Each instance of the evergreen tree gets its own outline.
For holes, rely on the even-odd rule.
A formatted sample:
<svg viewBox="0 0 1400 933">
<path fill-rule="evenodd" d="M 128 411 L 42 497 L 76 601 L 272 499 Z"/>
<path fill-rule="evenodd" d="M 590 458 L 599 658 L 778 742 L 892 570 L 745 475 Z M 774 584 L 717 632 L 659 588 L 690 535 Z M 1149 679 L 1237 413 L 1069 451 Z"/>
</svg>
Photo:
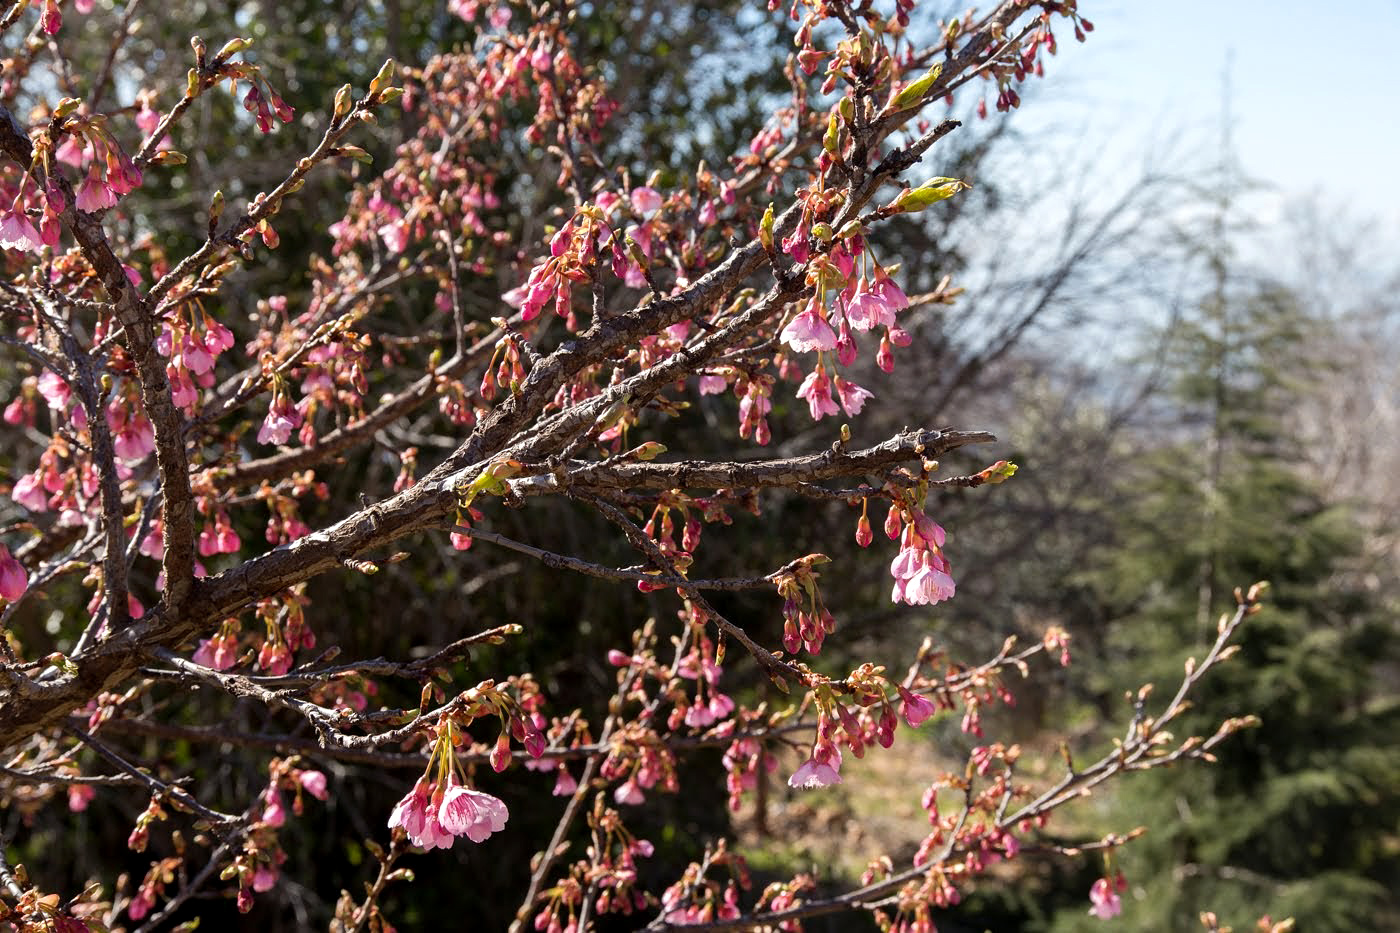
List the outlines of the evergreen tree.
<svg viewBox="0 0 1400 933">
<path fill-rule="evenodd" d="M 1269 283 L 1234 286 L 1223 252 L 1210 256 L 1216 285 L 1193 319 L 1180 325 L 1169 340 L 1182 422 L 1124 479 L 1137 504 L 1114 518 L 1111 547 L 1091 580 L 1109 627 L 1105 695 L 1112 698 L 1143 679 L 1167 685 L 1179 677 L 1182 662 L 1212 640 L 1218 615 L 1232 606 L 1231 586 L 1265 578 L 1273 584 L 1267 610 L 1247 623 L 1239 655 L 1203 691 L 1182 732 L 1209 734 L 1220 720 L 1239 711 L 1254 711 L 1262 723 L 1221 746 L 1218 766 L 1157 772 L 1124 785 L 1110 821 L 1151 825 L 1152 833 L 1123 851 L 1118 861 L 1134 887 L 1124 901 L 1127 926 L 1143 930 L 1199 930 L 1198 913 L 1209 908 L 1240 927 L 1263 913 L 1296 917 L 1301 931 L 1393 929 L 1400 923 L 1400 852 L 1400 702 L 1382 678 L 1397 656 L 1393 613 L 1362 587 L 1360 527 L 1346 509 L 1325 501 L 1295 465 L 1301 461 L 1288 416 L 1312 381 L 1327 377 L 1308 355 L 1321 323 L 1286 289 Z M 1077 909 L 1060 913 L 1055 930 L 1087 929 L 1096 922 Z"/>
</svg>

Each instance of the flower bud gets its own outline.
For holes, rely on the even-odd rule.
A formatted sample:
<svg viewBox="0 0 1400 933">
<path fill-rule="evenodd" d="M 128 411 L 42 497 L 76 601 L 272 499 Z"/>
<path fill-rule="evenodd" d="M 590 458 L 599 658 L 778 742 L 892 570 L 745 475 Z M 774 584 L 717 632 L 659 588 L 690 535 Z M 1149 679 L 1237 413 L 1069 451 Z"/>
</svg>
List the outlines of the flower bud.
<svg viewBox="0 0 1400 933">
<path fill-rule="evenodd" d="M 937 63 L 922 76 L 906 87 L 895 96 L 890 106 L 890 111 L 899 111 L 912 108 L 920 104 L 923 98 L 940 76 L 942 68 L 942 63 Z"/>
<path fill-rule="evenodd" d="M 345 84 L 336 93 L 334 105 L 334 116 L 337 118 L 342 118 L 349 113 L 353 103 L 353 97 L 351 85 Z"/>
<path fill-rule="evenodd" d="M 388 58 L 384 63 L 374 79 L 369 83 L 368 96 L 372 98 L 387 88 L 394 75 L 395 69 L 394 59 Z"/>
<path fill-rule="evenodd" d="M 254 41 L 250 38 L 234 38 L 226 43 L 215 56 L 215 62 L 224 62 L 233 55 L 245 50 L 251 46 Z"/>
<path fill-rule="evenodd" d="M 943 177 L 936 177 L 917 188 L 907 189 L 898 196 L 892 205 L 896 212 L 918 212 L 937 202 L 950 198 L 959 191 L 970 186 L 959 179 Z"/>
</svg>

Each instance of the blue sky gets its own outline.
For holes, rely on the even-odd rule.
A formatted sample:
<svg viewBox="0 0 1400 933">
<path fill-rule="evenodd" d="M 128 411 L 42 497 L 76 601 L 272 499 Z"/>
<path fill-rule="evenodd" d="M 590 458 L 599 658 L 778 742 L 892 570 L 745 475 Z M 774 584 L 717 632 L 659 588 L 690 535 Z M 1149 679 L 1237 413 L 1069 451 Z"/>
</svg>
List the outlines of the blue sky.
<svg viewBox="0 0 1400 933">
<path fill-rule="evenodd" d="M 1080 0 L 1080 9 L 1097 27 L 1083 47 L 1062 34 L 1060 56 L 1048 63 L 1045 92 L 1017 117 L 1041 125 L 1044 120 L 1104 142 L 1107 162 L 1118 158 L 1136 168 L 1148 153 L 1178 153 L 1201 165 L 1218 151 L 1224 102 L 1223 79 L 1229 62 L 1233 143 L 1245 174 L 1272 187 L 1251 205 L 1265 225 L 1278 216 L 1287 200 L 1309 195 L 1325 199 L 1329 211 L 1379 223 L 1378 234 L 1400 243 L 1400 77 L 1394 56 L 1400 43 L 1400 0 L 1347 0 L 1324 4 L 1294 0 Z"/>
</svg>

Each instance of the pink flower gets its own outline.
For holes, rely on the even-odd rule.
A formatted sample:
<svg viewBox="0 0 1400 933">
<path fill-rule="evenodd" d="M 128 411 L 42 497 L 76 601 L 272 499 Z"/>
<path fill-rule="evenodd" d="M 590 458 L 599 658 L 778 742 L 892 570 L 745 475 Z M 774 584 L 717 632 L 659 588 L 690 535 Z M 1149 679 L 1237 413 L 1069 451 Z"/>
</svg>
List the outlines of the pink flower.
<svg viewBox="0 0 1400 933">
<path fill-rule="evenodd" d="M 15 502 L 34 512 L 43 512 L 48 510 L 48 497 L 39 477 L 35 474 L 25 474 L 16 481 L 12 489 L 11 496 Z"/>
<path fill-rule="evenodd" d="M 631 200 L 633 208 L 639 213 L 644 216 L 650 215 L 659 209 L 663 202 L 662 196 L 652 188 L 644 186 L 633 189 L 631 193 Z"/>
<path fill-rule="evenodd" d="M 281 795 L 274 786 L 269 786 L 263 795 L 264 803 L 262 822 L 268 826 L 276 828 L 284 825 L 286 818 L 286 811 L 283 805 Z"/>
<path fill-rule="evenodd" d="M 835 389 L 842 408 L 848 416 L 853 417 L 859 414 L 863 408 L 866 400 L 873 397 L 873 393 L 836 375 L 834 379 Z"/>
<path fill-rule="evenodd" d="M 292 665 L 292 655 L 290 649 L 285 643 L 278 640 L 268 639 L 264 643 L 259 652 L 258 659 L 259 668 L 271 676 L 278 677 L 285 675 L 290 669 Z"/>
<path fill-rule="evenodd" d="M 87 212 L 93 212 L 114 207 L 118 201 L 116 193 L 97 173 L 95 162 L 92 168 L 80 186 L 75 199 L 75 204 L 78 209 Z"/>
<path fill-rule="evenodd" d="M 285 415 L 274 411 L 269 411 L 260 428 L 257 437 L 259 443 L 279 445 L 287 444 L 292 432 L 298 427 L 297 423 Z"/>
<path fill-rule="evenodd" d="M 192 379 L 188 370 L 182 366 L 167 366 L 167 375 L 171 385 L 173 403 L 179 407 L 188 409 L 198 401 L 198 390 Z"/>
<path fill-rule="evenodd" d="M 68 792 L 68 804 L 71 812 L 81 812 L 86 810 L 90 802 L 95 796 L 95 790 L 91 785 L 81 784 L 69 785 Z"/>
<path fill-rule="evenodd" d="M 871 287 L 871 291 L 888 307 L 895 311 L 902 310 L 909 306 L 909 301 L 905 293 L 881 267 L 877 266 L 875 281 Z"/>
<path fill-rule="evenodd" d="M 472 842 L 482 843 L 493 833 L 503 830 L 509 815 L 504 802 L 490 795 L 453 782 L 444 795 L 438 811 L 438 822 L 442 829 L 454 836 L 466 835 Z"/>
<path fill-rule="evenodd" d="M 578 785 L 577 781 L 566 766 L 559 767 L 555 786 L 552 792 L 552 796 L 571 796 L 577 789 Z"/>
<path fill-rule="evenodd" d="M 28 218 L 21 210 L 13 209 L 0 220 L 0 247 L 28 251 L 38 251 L 42 245 L 41 235 Z"/>
<path fill-rule="evenodd" d="M 700 395 L 721 394 L 727 389 L 727 381 L 724 376 L 715 374 L 701 374 L 699 378 L 699 391 Z"/>
<path fill-rule="evenodd" d="M 155 110 L 145 103 L 136 114 L 135 121 L 139 129 L 147 135 L 153 133 L 158 126 L 161 119 L 161 113 Z"/>
<path fill-rule="evenodd" d="M 831 385 L 824 368 L 820 367 L 808 375 L 797 391 L 796 396 L 808 400 L 810 416 L 815 421 L 827 415 L 836 415 L 839 410 L 831 395 Z"/>
<path fill-rule="evenodd" d="M 803 763 L 791 776 L 788 781 L 789 787 L 811 789 L 843 783 L 838 770 L 830 764 L 818 761 L 815 757 Z"/>
<path fill-rule="evenodd" d="M 200 374 L 210 371 L 214 364 L 214 358 L 204 344 L 191 334 L 186 334 L 181 343 L 181 354 L 187 369 L 196 374 Z"/>
<path fill-rule="evenodd" d="M 417 841 L 425 829 L 429 805 L 430 788 L 425 779 L 420 778 L 411 791 L 395 805 L 387 824 L 390 829 L 401 827 L 415 844 L 422 844 Z"/>
<path fill-rule="evenodd" d="M 235 339 L 231 331 L 222 324 L 207 317 L 204 320 L 206 328 L 205 345 L 211 353 L 216 355 L 233 347 Z"/>
<path fill-rule="evenodd" d="M 201 640 L 191 659 L 195 663 L 216 670 L 226 670 L 233 666 L 237 659 L 237 641 L 234 635 L 221 633 L 212 638 Z"/>
<path fill-rule="evenodd" d="M 144 918 L 154 903 L 144 886 L 138 893 L 136 897 L 131 900 L 127 907 L 128 916 L 134 921 L 138 922 Z"/>
<path fill-rule="evenodd" d="M 23 394 L 14 398 L 5 408 L 3 414 L 3 420 L 7 423 L 13 425 L 25 424 L 32 428 L 33 412 L 33 406 L 31 401 Z"/>
<path fill-rule="evenodd" d="M 377 230 L 388 251 L 395 254 L 403 252 L 407 244 L 408 234 L 407 226 L 399 221 L 383 225 Z"/>
<path fill-rule="evenodd" d="M 887 327 L 894 326 L 896 320 L 894 307 L 883 297 L 883 293 L 873 290 L 862 276 L 855 293 L 846 306 L 846 313 L 852 327 L 861 331 L 869 331 L 878 326 Z"/>
<path fill-rule="evenodd" d="M 14 601 L 20 598 L 26 590 L 28 585 L 28 577 L 24 567 L 17 559 L 13 557 L 5 545 L 0 544 L 0 598 L 10 601 Z"/>
<path fill-rule="evenodd" d="M 1119 915 L 1122 909 L 1121 900 L 1112 882 L 1105 878 L 1100 878 L 1092 885 L 1090 895 L 1091 906 L 1089 914 L 1100 919 L 1110 919 Z M 1119 875 L 1120 883 L 1123 876 Z"/>
<path fill-rule="evenodd" d="M 795 317 L 782 331 L 779 338 L 796 352 L 809 352 L 815 350 L 830 350 L 836 347 L 837 335 L 830 325 L 818 312 L 817 305 L 813 303 Z"/>
<path fill-rule="evenodd" d="M 733 700 L 726 694 L 712 692 L 708 707 L 710 713 L 716 722 L 730 715 L 735 707 Z"/>
<path fill-rule="evenodd" d="M 904 593 L 906 602 L 912 605 L 926 605 L 935 604 L 950 598 L 955 594 L 955 582 L 946 570 L 947 562 L 937 555 L 929 556 L 931 552 L 926 552 L 922 568 L 906 585 Z"/>
<path fill-rule="evenodd" d="M 687 710 L 684 717 L 685 724 L 694 728 L 703 728 L 713 724 L 716 719 L 706 704 L 694 703 Z"/>
<path fill-rule="evenodd" d="M 252 889 L 259 893 L 266 892 L 276 885 L 280 872 L 275 868 L 260 864 L 254 871 L 251 883 Z"/>
<path fill-rule="evenodd" d="M 951 598 L 955 592 L 955 584 L 951 576 L 951 568 L 941 549 L 946 536 L 942 527 L 919 511 L 912 523 L 904 527 L 902 548 L 890 566 L 894 582 L 891 600 L 912 605 L 929 605 Z M 898 535 L 898 517 L 892 511 L 893 527 Z M 887 521 L 887 531 L 891 530 L 891 523 Z"/>
<path fill-rule="evenodd" d="M 106 417 L 113 434 L 114 450 L 120 458 L 130 461 L 139 461 L 154 451 L 155 443 L 154 432 L 150 422 L 143 414 L 125 411 L 115 403 L 107 409 Z"/>
<path fill-rule="evenodd" d="M 897 689 L 902 701 L 902 712 L 907 723 L 912 727 L 916 727 L 936 712 L 937 708 L 927 697 L 910 692 L 901 685 Z"/>
<path fill-rule="evenodd" d="M 639 805 L 645 801 L 645 795 L 635 780 L 628 780 L 617 787 L 614 793 L 614 801 L 620 805 Z"/>
<path fill-rule="evenodd" d="M 317 770 L 302 770 L 298 776 L 298 780 L 305 791 L 319 800 L 326 800 L 328 795 L 326 774 Z"/>
<path fill-rule="evenodd" d="M 46 34 L 52 36 L 60 30 L 62 23 L 62 18 L 56 0 L 45 0 L 44 9 L 40 21 L 41 27 Z M 133 913 L 133 919 L 137 919 Z"/>
</svg>

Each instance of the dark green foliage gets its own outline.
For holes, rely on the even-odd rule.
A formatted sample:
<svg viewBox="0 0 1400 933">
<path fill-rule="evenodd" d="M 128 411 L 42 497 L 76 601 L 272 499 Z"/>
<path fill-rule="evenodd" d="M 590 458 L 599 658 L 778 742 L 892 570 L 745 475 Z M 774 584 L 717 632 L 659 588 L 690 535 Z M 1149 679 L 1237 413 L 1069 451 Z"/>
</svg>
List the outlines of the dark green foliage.
<svg viewBox="0 0 1400 933">
<path fill-rule="evenodd" d="M 1197 913 L 1209 909 L 1241 928 L 1263 914 L 1296 917 L 1301 931 L 1388 929 L 1400 920 L 1395 892 L 1400 889 L 1400 715 L 1387 673 L 1398 658 L 1394 616 L 1365 584 L 1361 530 L 1347 510 L 1324 501 L 1297 467 L 1299 457 L 1288 426 L 1290 410 L 1322 371 L 1310 361 L 1311 336 L 1321 324 L 1279 287 L 1264 285 L 1224 298 L 1224 289 L 1168 338 L 1186 426 L 1123 469 L 1131 506 L 1117 516 L 1091 578 L 1107 628 L 1103 682 L 1109 709 L 1118 691 L 1148 680 L 1167 688 L 1177 682 L 1186 656 L 1200 655 L 1214 636 L 1216 618 L 1231 607 L 1230 587 L 1268 578 L 1272 585 L 1264 612 L 1245 623 L 1237 656 L 1207 680 L 1177 735 L 1208 734 L 1225 717 L 1253 712 L 1262 723 L 1221 746 L 1215 767 L 1181 767 L 1123 782 L 1107 815 L 1118 829 L 1147 824 L 1151 831 L 1120 857 L 1133 889 L 1124 900 L 1126 925 L 1141 930 L 1198 930 Z M 1080 907 L 1057 917 L 1056 930 L 1091 928 Z"/>
</svg>

